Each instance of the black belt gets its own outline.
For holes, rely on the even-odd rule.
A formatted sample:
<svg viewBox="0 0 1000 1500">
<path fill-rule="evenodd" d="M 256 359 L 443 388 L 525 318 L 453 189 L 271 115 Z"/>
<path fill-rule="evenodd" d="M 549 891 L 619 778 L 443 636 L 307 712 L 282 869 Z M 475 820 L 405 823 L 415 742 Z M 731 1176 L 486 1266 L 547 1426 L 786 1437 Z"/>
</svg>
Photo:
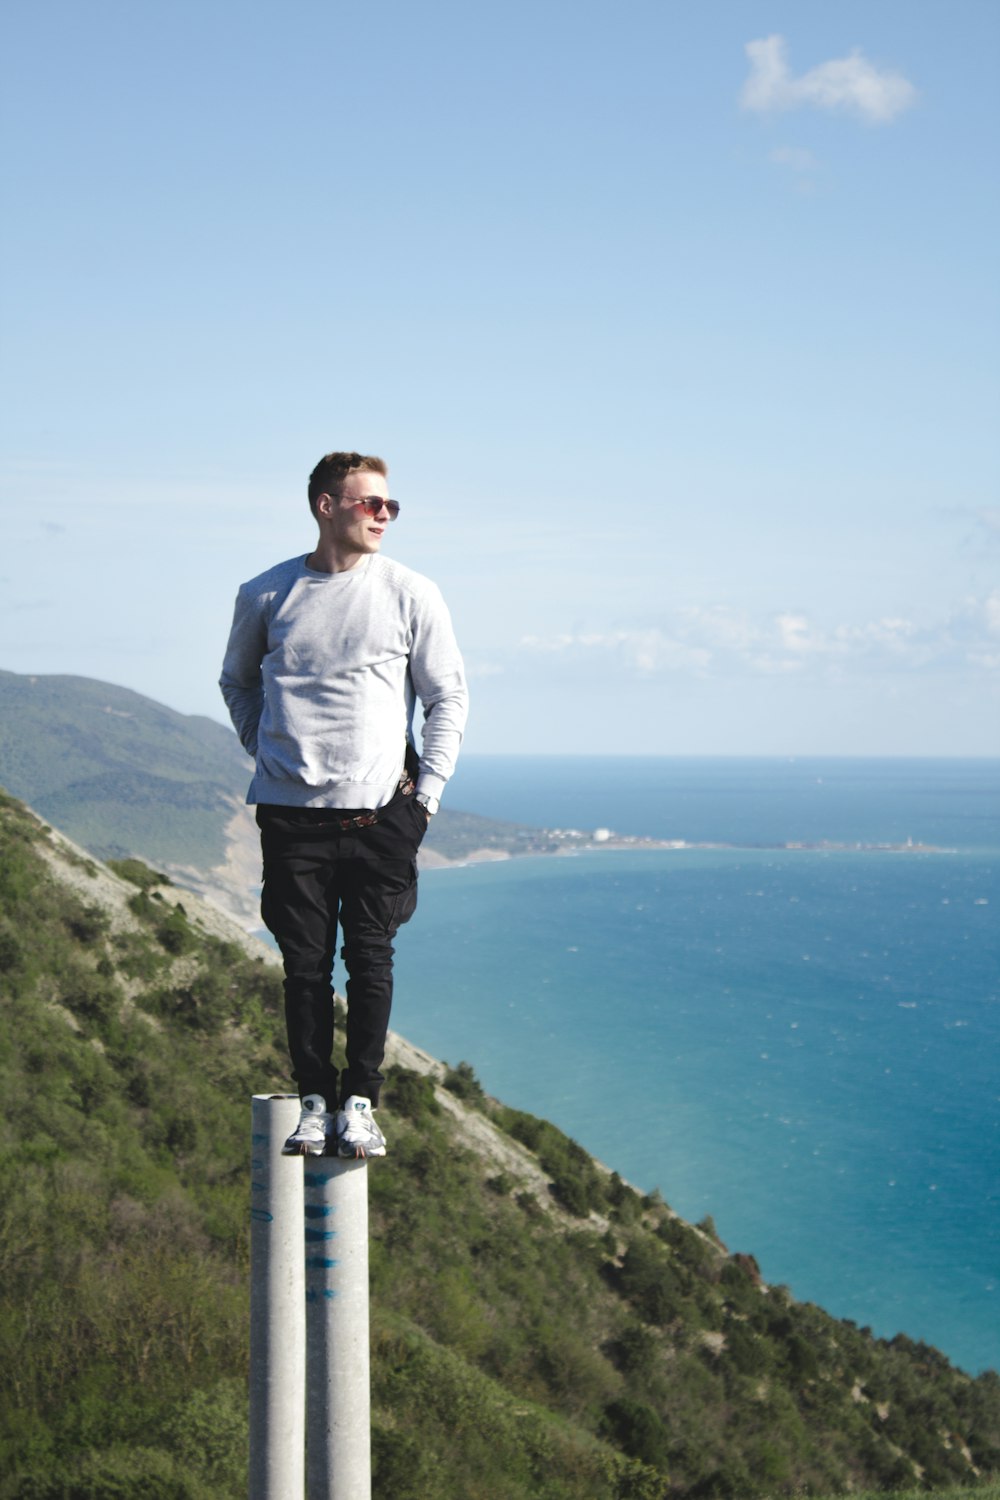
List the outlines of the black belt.
<svg viewBox="0 0 1000 1500">
<path fill-rule="evenodd" d="M 378 822 L 381 814 L 391 803 L 379 809 L 365 811 L 359 814 L 338 819 L 334 814 L 322 819 L 323 824 L 329 824 L 343 831 L 372 826 Z M 394 801 L 398 796 L 409 797 L 415 790 L 415 782 L 405 770 L 399 780 L 396 792 L 390 801 Z"/>
</svg>

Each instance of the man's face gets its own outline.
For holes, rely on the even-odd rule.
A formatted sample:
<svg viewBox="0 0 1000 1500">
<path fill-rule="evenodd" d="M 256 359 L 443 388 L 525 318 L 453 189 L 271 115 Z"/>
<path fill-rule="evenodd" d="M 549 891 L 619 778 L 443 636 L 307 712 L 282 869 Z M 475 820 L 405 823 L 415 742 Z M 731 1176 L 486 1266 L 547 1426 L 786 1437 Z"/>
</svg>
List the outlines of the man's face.
<svg viewBox="0 0 1000 1500">
<path fill-rule="evenodd" d="M 368 514 L 361 501 L 375 497 L 383 500 L 389 497 L 387 479 L 379 473 L 353 471 L 347 475 L 340 488 L 340 494 L 320 503 L 321 513 L 326 517 L 328 535 L 342 552 L 359 556 L 378 552 L 384 532 L 389 523 L 388 512 L 383 509 L 374 516 Z"/>
</svg>

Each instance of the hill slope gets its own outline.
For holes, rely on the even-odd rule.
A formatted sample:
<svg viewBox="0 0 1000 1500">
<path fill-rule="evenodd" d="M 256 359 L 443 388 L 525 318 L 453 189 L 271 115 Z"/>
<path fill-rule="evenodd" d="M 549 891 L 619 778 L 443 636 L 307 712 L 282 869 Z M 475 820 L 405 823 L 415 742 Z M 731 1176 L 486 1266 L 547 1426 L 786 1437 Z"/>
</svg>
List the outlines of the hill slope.
<svg viewBox="0 0 1000 1500">
<path fill-rule="evenodd" d="M 85 678 L 68 676 L 27 676 L 0 671 L 0 781 L 68 835 L 102 858 L 138 853 L 158 863 L 189 863 L 206 869 L 222 861 L 226 851 L 225 827 L 246 790 L 249 765 L 233 733 L 206 717 L 182 715 L 129 690 Z"/>
<path fill-rule="evenodd" d="M 258 923 L 254 885 L 259 882 L 259 843 L 252 812 L 244 803 L 252 769 L 232 730 L 203 716 L 185 716 L 133 691 L 87 678 L 66 675 L 28 676 L 0 670 L 0 783 L 97 858 L 137 856 L 167 871 L 186 887 L 216 900 L 248 926 Z M 421 855 L 425 863 L 550 850 L 556 846 L 545 832 L 445 808 L 434 818 Z"/>
<path fill-rule="evenodd" d="M 668 1496 L 759 1496 L 975 1480 L 1000 1467 L 1000 1379 L 964 1376 L 934 1350 L 899 1337 L 888 1344 L 762 1283 L 751 1257 L 728 1255 L 711 1230 L 684 1224 L 658 1197 L 642 1198 L 549 1124 L 484 1098 L 468 1065 L 447 1069 L 393 1037 L 384 1118 L 391 1155 L 371 1168 L 375 1496 L 387 1500 L 663 1500 Z M 244 1494 L 248 1095 L 286 1084 L 279 976 L 269 955 L 217 914 L 135 864 L 105 871 L 7 797 L 0 806 L 0 1077 L 6 1106 L 0 1137 L 0 1355 L 5 1391 L 0 1424 L 1 1500 L 235 1497 Z"/>
</svg>

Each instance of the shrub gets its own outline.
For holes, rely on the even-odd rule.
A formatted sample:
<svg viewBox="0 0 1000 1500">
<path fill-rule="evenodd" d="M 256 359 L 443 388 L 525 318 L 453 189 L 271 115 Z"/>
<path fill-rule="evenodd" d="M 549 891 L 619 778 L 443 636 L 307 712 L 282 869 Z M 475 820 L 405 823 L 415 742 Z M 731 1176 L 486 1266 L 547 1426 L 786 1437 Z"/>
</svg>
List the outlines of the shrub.
<svg viewBox="0 0 1000 1500">
<path fill-rule="evenodd" d="M 247 1456 L 248 1418 L 245 1381 L 230 1378 L 219 1381 L 214 1387 L 194 1391 L 179 1403 L 165 1424 L 165 1432 L 172 1453 L 192 1470 L 221 1485 L 237 1476 L 244 1488 Z"/>
<path fill-rule="evenodd" d="M 611 1174 L 606 1191 L 606 1198 L 613 1211 L 613 1217 L 619 1224 L 628 1225 L 635 1223 L 641 1217 L 642 1203 L 640 1195 L 619 1176 L 616 1171 Z"/>
<path fill-rule="evenodd" d="M 741 1322 L 730 1321 L 726 1326 L 724 1359 L 728 1365 L 740 1374 L 757 1374 L 765 1370 L 769 1363 L 767 1345 L 757 1337 Z"/>
<path fill-rule="evenodd" d="M 675 1275 L 665 1256 L 654 1243 L 642 1238 L 636 1238 L 627 1250 L 619 1277 L 619 1287 L 646 1322 L 662 1325 L 667 1323 L 679 1312 L 682 1302 L 680 1289 Z"/>
<path fill-rule="evenodd" d="M 157 886 L 172 886 L 172 881 L 164 874 L 154 870 L 137 858 L 130 857 L 117 860 L 108 860 L 108 867 L 121 878 L 136 886 L 142 891 L 148 891 Z"/>
<path fill-rule="evenodd" d="M 603 1207 L 605 1203 L 604 1185 L 591 1157 L 576 1143 L 551 1124 L 525 1112 L 510 1109 L 502 1111 L 499 1122 L 512 1136 L 537 1154 L 540 1164 L 551 1180 L 551 1192 L 561 1205 L 577 1217 L 586 1217 L 590 1210 Z"/>
<path fill-rule="evenodd" d="M 478 1107 L 485 1101 L 485 1093 L 471 1065 L 462 1060 L 456 1067 L 447 1069 L 443 1082 L 446 1089 L 465 1102 Z"/>
<path fill-rule="evenodd" d="M 150 1008 L 156 1008 L 161 1014 L 173 1016 L 188 1026 L 202 1031 L 216 1032 L 230 1016 L 233 1006 L 229 986 L 217 971 L 202 968 L 189 983 L 150 998 Z"/>
<path fill-rule="evenodd" d="M 123 997 L 115 982 L 98 973 L 85 971 L 68 974 L 64 982 L 63 1003 L 77 1015 L 98 1024 L 105 1023 L 118 1011 Z"/>
<path fill-rule="evenodd" d="M 393 1067 L 388 1070 L 386 1085 L 386 1102 L 392 1111 L 418 1123 L 430 1116 L 440 1115 L 441 1109 L 435 1096 L 433 1081 L 429 1076 L 403 1067 Z"/>
<path fill-rule="evenodd" d="M 77 907 L 65 916 L 65 924 L 71 935 L 82 945 L 89 946 L 95 943 L 107 932 L 110 925 L 108 915 L 98 906 Z"/>
<path fill-rule="evenodd" d="M 504 1130 L 530 1150 L 537 1151 L 541 1143 L 544 1124 L 542 1120 L 526 1112 L 512 1109 L 503 1109 L 500 1114 L 499 1123 Z"/>
<path fill-rule="evenodd" d="M 626 1374 L 630 1374 L 647 1371 L 654 1361 L 657 1350 L 657 1341 L 645 1326 L 637 1324 L 627 1327 L 609 1347 L 608 1351 L 619 1369 Z"/>
<path fill-rule="evenodd" d="M 23 943 L 14 927 L 5 920 L 0 920 L 0 973 L 9 973 L 19 968 L 23 965 L 26 954 Z"/>
<path fill-rule="evenodd" d="M 163 955 L 155 951 L 144 935 L 132 932 L 116 933 L 111 944 L 120 971 L 126 978 L 150 981 L 163 969 L 167 961 Z M 145 1000 L 139 1002 L 145 1005 Z"/>
<path fill-rule="evenodd" d="M 813 1347 L 798 1334 L 792 1334 L 785 1343 L 784 1354 L 788 1370 L 797 1380 L 815 1379 L 819 1371 L 819 1362 Z"/>
<path fill-rule="evenodd" d="M 714 1220 L 712 1214 L 706 1214 L 698 1223 L 697 1227 L 706 1235 L 722 1248 L 725 1249 Z"/>
<path fill-rule="evenodd" d="M 605 1430 L 628 1455 L 662 1471 L 666 1470 L 669 1445 L 667 1430 L 659 1416 L 648 1405 L 625 1398 L 611 1403 L 605 1410 Z"/>
<path fill-rule="evenodd" d="M 158 915 L 158 910 L 153 904 L 146 889 L 142 889 L 129 898 L 127 904 L 131 912 L 142 920 L 148 922 L 154 920 Z"/>
<path fill-rule="evenodd" d="M 123 1445 L 103 1451 L 87 1453 L 67 1467 L 41 1473 L 23 1473 L 8 1492 L 10 1500 L 210 1500 L 214 1492 L 167 1452 L 157 1448 L 137 1448 Z"/>
<path fill-rule="evenodd" d="M 373 1490 L 378 1494 L 398 1500 L 428 1500 L 428 1496 L 440 1493 L 432 1457 L 426 1450 L 426 1446 L 413 1436 L 381 1425 L 375 1420 L 372 1425 L 371 1444 Z"/>
<path fill-rule="evenodd" d="M 194 946 L 195 936 L 190 926 L 183 905 L 178 905 L 171 909 L 167 916 L 158 922 L 156 928 L 157 939 L 168 952 L 175 956 L 188 951 Z"/>
</svg>

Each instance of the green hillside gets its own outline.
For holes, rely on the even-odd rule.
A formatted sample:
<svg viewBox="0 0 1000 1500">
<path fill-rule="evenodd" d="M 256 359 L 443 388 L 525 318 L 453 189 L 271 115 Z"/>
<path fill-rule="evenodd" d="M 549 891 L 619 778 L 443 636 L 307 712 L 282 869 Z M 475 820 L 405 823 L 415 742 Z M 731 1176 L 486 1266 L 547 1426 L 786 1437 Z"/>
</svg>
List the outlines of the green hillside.
<svg viewBox="0 0 1000 1500">
<path fill-rule="evenodd" d="M 69 676 L 27 676 L 0 671 L 0 782 L 75 840 L 102 858 L 138 854 L 157 862 L 191 864 L 208 870 L 225 856 L 225 827 L 249 782 L 248 763 L 233 732 L 205 717 L 182 715 L 130 690 L 85 678 Z"/>
<path fill-rule="evenodd" d="M 393 1038 L 383 1118 L 391 1154 L 371 1167 L 374 1493 L 377 1500 L 643 1500 L 811 1495 L 972 1485 L 996 1500 L 1000 1456 L 1000 1378 L 965 1376 L 933 1349 L 900 1336 L 888 1343 L 762 1282 L 752 1257 L 727 1253 L 711 1227 L 682 1222 L 656 1195 L 644 1199 L 546 1122 L 485 1098 L 469 1065 L 445 1068 Z M 249 1095 L 287 1085 L 278 973 L 268 956 L 223 919 L 132 862 L 115 875 L 72 849 L 11 798 L 0 799 L 0 1080 L 5 1106 L 0 1140 L 0 1500 L 234 1500 L 245 1493 Z"/>
<path fill-rule="evenodd" d="M 252 769 L 232 730 L 207 717 L 183 715 L 133 691 L 87 678 L 66 675 L 28 676 L 0 670 L 0 783 L 98 858 L 140 857 L 156 864 L 181 865 L 207 873 L 223 861 L 226 851 L 226 828 L 245 796 Z M 424 848 L 453 861 L 480 849 L 502 854 L 546 852 L 556 846 L 545 832 L 445 808 L 434 818 Z"/>
</svg>

